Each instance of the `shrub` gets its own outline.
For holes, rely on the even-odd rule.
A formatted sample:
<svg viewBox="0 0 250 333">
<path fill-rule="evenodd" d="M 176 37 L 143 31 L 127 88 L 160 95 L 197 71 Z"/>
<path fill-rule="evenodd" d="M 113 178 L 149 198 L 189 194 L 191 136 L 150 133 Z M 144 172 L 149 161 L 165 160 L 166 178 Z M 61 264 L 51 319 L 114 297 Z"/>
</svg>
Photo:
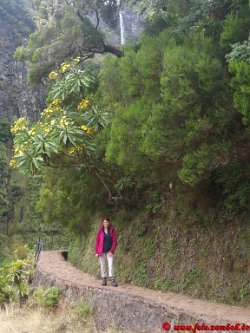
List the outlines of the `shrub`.
<svg viewBox="0 0 250 333">
<path fill-rule="evenodd" d="M 38 304 L 46 308 L 52 308 L 56 307 L 59 301 L 60 296 L 62 292 L 60 288 L 55 287 L 47 288 L 49 289 L 41 288 L 42 287 L 38 288 L 34 291 L 33 297 L 37 304 Z"/>
<path fill-rule="evenodd" d="M 77 315 L 78 319 L 84 322 L 86 322 L 88 318 L 92 315 L 92 309 L 89 303 L 85 301 L 85 302 L 82 303 L 77 305 L 78 306 L 73 309 L 75 314 Z"/>
</svg>

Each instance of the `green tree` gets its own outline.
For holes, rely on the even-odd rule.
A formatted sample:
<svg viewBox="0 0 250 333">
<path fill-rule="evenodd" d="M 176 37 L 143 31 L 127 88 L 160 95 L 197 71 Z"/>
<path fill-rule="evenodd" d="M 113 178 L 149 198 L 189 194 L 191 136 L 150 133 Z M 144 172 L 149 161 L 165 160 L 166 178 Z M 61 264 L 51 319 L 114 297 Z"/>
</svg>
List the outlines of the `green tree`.
<svg viewBox="0 0 250 333">
<path fill-rule="evenodd" d="M 233 198 L 228 186 L 225 181 L 220 181 L 222 170 L 229 176 L 233 170 L 244 170 L 240 166 L 248 161 L 247 144 L 248 132 L 243 128 L 239 114 L 233 105 L 233 98 L 230 87 L 230 79 L 225 62 L 218 58 L 217 43 L 201 36 L 187 37 L 181 42 L 170 38 L 169 31 L 165 31 L 158 37 L 145 37 L 138 51 L 129 50 L 121 60 L 109 58 L 100 73 L 100 81 L 99 94 L 105 103 L 114 109 L 114 113 L 110 133 L 110 138 L 107 142 L 106 155 L 107 161 L 122 168 L 123 172 L 132 174 L 137 186 L 143 188 L 157 184 L 173 182 L 186 184 L 198 188 L 204 186 L 217 188 L 218 193 L 224 193 L 222 201 L 229 197 Z M 233 201 L 241 200 L 236 196 L 242 194 L 242 203 L 248 201 L 243 198 L 248 191 L 249 185 L 249 177 L 245 178 L 244 192 L 239 190 Z M 237 90 L 245 93 L 245 101 L 249 101 L 247 86 L 248 80 L 246 68 L 244 71 L 245 79 L 240 82 L 246 88 Z M 241 102 L 243 107 L 244 99 L 239 97 Z M 119 77 L 119 85 L 115 84 Z M 102 82 L 108 82 L 105 86 Z M 239 176 L 237 181 L 243 178 Z M 241 185 L 237 183 L 236 187 Z"/>
<path fill-rule="evenodd" d="M 229 63 L 229 70 L 234 76 L 231 81 L 232 88 L 234 92 L 234 105 L 239 111 L 242 115 L 244 125 L 248 126 L 250 121 L 250 113 L 249 115 L 250 109 L 250 37 L 248 40 L 242 43 L 237 43 L 232 46 L 232 50 L 227 56 Z"/>
<path fill-rule="evenodd" d="M 40 192 L 40 198 L 37 204 L 37 210 L 43 214 L 45 223 L 50 224 L 53 222 L 65 226 L 71 231 L 84 233 L 89 226 L 91 219 L 96 213 L 98 211 L 105 210 L 106 198 L 106 193 L 97 178 L 85 172 L 81 169 L 72 169 L 63 168 L 59 169 L 46 169 L 44 172 L 44 183 Z"/>
<path fill-rule="evenodd" d="M 106 2 L 102 1 L 65 1 L 63 0 L 54 2 L 52 1 L 47 2 L 42 0 L 36 0 L 35 7 L 37 30 L 30 35 L 28 45 L 17 49 L 15 56 L 20 58 L 29 60 L 30 64 L 30 71 L 29 78 L 31 83 L 38 82 L 46 77 L 51 70 L 59 66 L 62 62 L 75 56 L 79 56 L 82 61 L 91 58 L 96 54 L 112 53 L 119 57 L 124 53 L 118 48 L 107 43 L 102 32 L 99 25 L 102 13 L 105 17 L 106 8 L 110 8 L 115 11 L 118 5 L 113 1 Z"/>
</svg>

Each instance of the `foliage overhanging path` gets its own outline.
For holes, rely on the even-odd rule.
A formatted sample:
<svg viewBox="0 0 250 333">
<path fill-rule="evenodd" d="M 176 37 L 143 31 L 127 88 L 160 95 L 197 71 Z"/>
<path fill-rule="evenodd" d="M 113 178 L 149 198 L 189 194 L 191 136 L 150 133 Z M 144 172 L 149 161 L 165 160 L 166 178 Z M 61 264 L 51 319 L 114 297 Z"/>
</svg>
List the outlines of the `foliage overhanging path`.
<svg viewBox="0 0 250 333">
<path fill-rule="evenodd" d="M 164 305 L 174 309 L 179 312 L 184 312 L 195 317 L 217 318 L 217 324 L 219 324 L 223 321 L 227 321 L 230 323 L 242 323 L 249 324 L 250 320 L 250 307 L 244 308 L 195 299 L 181 294 L 171 293 L 173 292 L 166 293 L 126 284 L 113 288 L 109 286 L 105 287 L 100 287 L 100 281 L 72 266 L 69 262 L 65 261 L 59 251 L 45 251 L 41 253 L 41 258 L 37 266 L 39 271 L 53 276 L 56 280 L 72 286 L 76 286 L 83 289 L 87 287 L 106 289 L 109 293 L 111 291 L 119 293 L 124 293 L 134 298 L 142 299 L 146 301 L 153 302 L 159 305 Z"/>
</svg>

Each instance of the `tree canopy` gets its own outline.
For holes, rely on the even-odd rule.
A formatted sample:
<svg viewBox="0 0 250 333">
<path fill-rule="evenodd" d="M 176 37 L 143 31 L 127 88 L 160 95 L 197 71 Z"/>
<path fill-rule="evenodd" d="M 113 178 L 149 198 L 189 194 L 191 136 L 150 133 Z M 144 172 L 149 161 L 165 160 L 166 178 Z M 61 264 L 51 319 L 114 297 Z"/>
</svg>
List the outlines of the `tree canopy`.
<svg viewBox="0 0 250 333">
<path fill-rule="evenodd" d="M 55 8 L 50 5 L 42 7 L 42 1 L 36 1 L 45 21 L 29 39 L 29 44 L 24 50 L 31 59 L 34 78 L 43 77 L 49 71 L 49 88 L 47 104 L 39 122 L 31 124 L 25 119 L 19 119 L 13 126 L 15 149 L 12 165 L 23 172 L 44 173 L 44 186 L 42 190 L 39 206 L 57 207 L 48 211 L 48 217 L 62 221 L 65 212 L 63 203 L 67 202 L 69 211 L 74 210 L 77 198 L 81 198 L 77 212 L 67 223 L 72 227 L 80 227 L 81 208 L 88 215 L 98 202 L 100 210 L 105 205 L 125 205 L 129 207 L 141 207 L 146 201 L 148 191 L 160 197 L 166 196 L 169 191 L 177 197 L 185 193 L 191 204 L 200 206 L 206 201 L 207 209 L 213 208 L 217 212 L 243 213 L 249 210 L 250 186 L 249 165 L 250 159 L 249 150 L 250 72 L 249 51 L 250 9 L 248 1 L 220 0 L 208 1 L 155 1 L 152 7 L 145 1 L 139 3 L 147 8 L 145 31 L 138 44 L 125 47 L 124 54 L 106 56 L 97 66 L 96 61 L 82 61 L 94 53 L 104 53 L 104 37 L 98 30 L 98 14 L 107 9 L 103 2 L 53 2 Z M 91 21 L 88 14 L 91 10 L 95 12 L 96 21 Z M 109 10 L 117 7 L 117 3 L 107 2 Z M 71 180 L 74 186 L 70 187 Z"/>
<path fill-rule="evenodd" d="M 82 1 L 60 0 L 54 1 L 34 0 L 34 16 L 37 28 L 35 32 L 30 35 L 28 44 L 17 49 L 15 54 L 18 59 L 28 60 L 30 64 L 30 82 L 36 83 L 43 79 L 52 69 L 59 65 L 64 61 L 73 57 L 80 57 L 82 61 L 91 58 L 96 54 L 112 53 L 120 58 L 123 53 L 121 49 L 115 45 L 111 45 L 106 39 L 100 28 L 100 20 L 107 21 L 107 15 L 109 19 L 117 13 L 117 1 Z"/>
</svg>

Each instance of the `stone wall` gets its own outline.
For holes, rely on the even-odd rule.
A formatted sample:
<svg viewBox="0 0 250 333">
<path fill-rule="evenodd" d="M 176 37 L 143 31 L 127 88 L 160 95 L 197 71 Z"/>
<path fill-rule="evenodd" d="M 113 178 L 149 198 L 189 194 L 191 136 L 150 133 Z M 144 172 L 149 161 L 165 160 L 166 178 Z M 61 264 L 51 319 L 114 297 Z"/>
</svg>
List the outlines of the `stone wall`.
<svg viewBox="0 0 250 333">
<path fill-rule="evenodd" d="M 245 323 L 249 322 L 250 314 L 250 308 L 240 308 L 222 304 L 207 302 L 190 298 L 186 296 L 172 293 L 162 293 L 158 291 L 127 285 L 118 286 L 117 288 L 100 286 L 100 281 L 70 265 L 61 255 L 53 251 L 42 253 L 42 257 L 32 282 L 33 286 L 46 286 L 44 287 L 56 286 L 60 287 L 63 291 L 66 301 L 77 301 L 83 298 L 89 301 L 93 309 L 93 316 L 98 329 L 102 330 L 114 324 L 122 329 L 128 330 L 139 333 L 153 333 L 164 332 L 161 325 L 165 322 L 169 322 L 171 326 L 179 324 L 193 325 L 195 322 L 214 325 L 240 322 Z"/>
<path fill-rule="evenodd" d="M 122 329 L 140 333 L 153 333 L 164 332 L 161 327 L 163 322 L 177 323 L 178 321 L 187 323 L 194 322 L 195 318 L 184 313 L 177 313 L 175 310 L 168 307 L 160 306 L 143 298 L 135 297 L 108 289 L 91 287 L 86 286 L 85 288 L 76 286 L 76 285 L 64 282 L 50 275 L 38 270 L 35 275 L 32 285 L 34 286 L 43 286 L 47 287 L 56 286 L 61 288 L 67 301 L 78 301 L 83 298 L 88 300 L 93 310 L 93 316 L 98 330 L 104 330 L 112 324 L 116 325 Z"/>
</svg>

